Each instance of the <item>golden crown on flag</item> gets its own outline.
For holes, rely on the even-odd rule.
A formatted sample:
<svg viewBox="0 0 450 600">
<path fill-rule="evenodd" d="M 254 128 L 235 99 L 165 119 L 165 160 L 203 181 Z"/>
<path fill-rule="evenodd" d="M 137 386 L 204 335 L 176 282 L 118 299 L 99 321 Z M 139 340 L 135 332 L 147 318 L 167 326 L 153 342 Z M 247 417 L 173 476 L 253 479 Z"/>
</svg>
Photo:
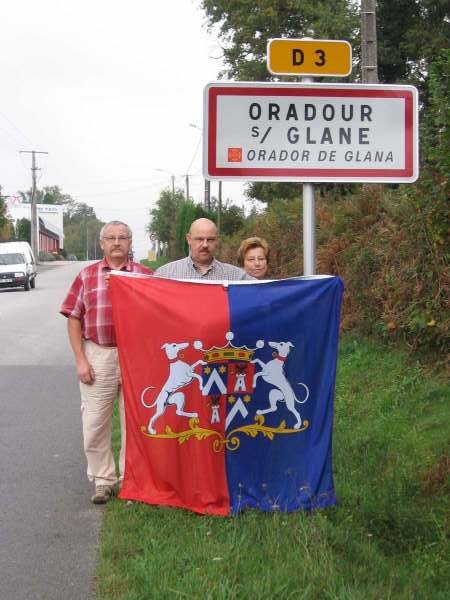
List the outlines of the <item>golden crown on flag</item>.
<svg viewBox="0 0 450 600">
<path fill-rule="evenodd" d="M 236 347 L 230 342 L 234 337 L 234 332 L 228 331 L 225 336 L 227 343 L 225 346 L 220 347 L 214 346 L 208 349 L 203 349 L 203 345 L 201 341 L 195 341 L 193 346 L 197 349 L 201 349 L 203 354 L 203 359 L 208 363 L 212 363 L 233 360 L 244 362 L 249 362 L 251 361 L 256 350 L 264 346 L 264 340 L 257 340 L 255 348 L 249 348 L 245 346 Z"/>
</svg>

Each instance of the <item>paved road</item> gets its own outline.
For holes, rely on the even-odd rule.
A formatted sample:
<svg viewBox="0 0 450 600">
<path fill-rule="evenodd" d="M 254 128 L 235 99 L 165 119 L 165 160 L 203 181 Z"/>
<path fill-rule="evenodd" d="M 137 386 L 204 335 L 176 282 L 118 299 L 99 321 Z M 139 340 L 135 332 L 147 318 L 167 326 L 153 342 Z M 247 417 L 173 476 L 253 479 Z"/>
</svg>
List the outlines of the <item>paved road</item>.
<svg viewBox="0 0 450 600">
<path fill-rule="evenodd" d="M 78 387 L 71 354 L 66 337 L 65 318 L 58 314 L 58 308 L 71 281 L 83 265 L 79 263 L 57 263 L 40 266 L 35 291 L 0 290 L 0 468 L 0 598 L 7 600 L 85 600 L 92 597 L 92 577 L 95 566 L 97 540 L 101 522 L 102 508 L 90 504 L 91 486 L 85 477 L 85 462 L 82 445 Z"/>
</svg>

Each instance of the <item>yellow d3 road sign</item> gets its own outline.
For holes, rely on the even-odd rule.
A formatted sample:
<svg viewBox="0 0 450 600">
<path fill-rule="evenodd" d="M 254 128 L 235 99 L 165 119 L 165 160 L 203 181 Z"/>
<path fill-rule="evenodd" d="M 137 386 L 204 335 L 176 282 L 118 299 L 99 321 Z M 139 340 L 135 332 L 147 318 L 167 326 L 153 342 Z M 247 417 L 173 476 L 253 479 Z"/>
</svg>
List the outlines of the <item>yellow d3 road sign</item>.
<svg viewBox="0 0 450 600">
<path fill-rule="evenodd" d="M 350 45 L 347 41 L 339 40 L 314 40 L 276 38 L 268 40 L 267 51 L 267 68 L 273 74 L 285 75 L 320 76 L 331 76 L 338 77 L 350 75 L 352 66 L 352 50 Z"/>
</svg>

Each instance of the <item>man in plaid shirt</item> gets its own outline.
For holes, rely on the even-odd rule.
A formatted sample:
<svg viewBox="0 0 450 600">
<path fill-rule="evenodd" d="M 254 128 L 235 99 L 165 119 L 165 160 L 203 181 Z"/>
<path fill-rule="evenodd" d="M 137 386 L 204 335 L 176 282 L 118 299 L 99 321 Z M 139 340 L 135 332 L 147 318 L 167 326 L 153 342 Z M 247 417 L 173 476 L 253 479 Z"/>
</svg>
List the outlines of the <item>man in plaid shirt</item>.
<svg viewBox="0 0 450 600">
<path fill-rule="evenodd" d="M 119 221 L 111 221 L 100 230 L 100 243 L 104 256 L 102 260 L 84 268 L 75 279 L 59 311 L 68 318 L 68 333 L 71 346 L 74 353 L 78 377 L 80 381 L 81 405 L 84 445 L 87 462 L 87 473 L 89 480 L 95 483 L 95 491 L 91 501 L 95 504 L 104 504 L 109 500 L 117 483 L 116 470 L 111 445 L 112 416 L 114 401 L 118 399 L 121 425 L 121 447 L 119 461 L 119 481 L 123 476 L 125 457 L 125 420 L 120 371 L 112 313 L 108 290 L 109 274 L 112 269 L 151 274 L 151 270 L 128 259 L 132 244 L 132 233 L 128 225 Z"/>
</svg>

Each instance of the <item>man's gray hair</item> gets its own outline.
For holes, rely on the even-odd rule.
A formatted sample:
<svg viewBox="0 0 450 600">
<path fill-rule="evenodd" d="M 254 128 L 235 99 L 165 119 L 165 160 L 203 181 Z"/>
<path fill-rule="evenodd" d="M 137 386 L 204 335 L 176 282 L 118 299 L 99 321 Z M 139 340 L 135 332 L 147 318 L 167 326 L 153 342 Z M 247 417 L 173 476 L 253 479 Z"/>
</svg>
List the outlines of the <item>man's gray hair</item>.
<svg viewBox="0 0 450 600">
<path fill-rule="evenodd" d="M 99 240 L 103 239 L 104 233 L 106 229 L 110 226 L 122 226 L 126 228 L 127 232 L 128 235 L 131 240 L 132 236 L 132 231 L 130 227 L 125 223 L 117 220 L 113 220 L 105 224 L 101 229 L 99 233 Z"/>
</svg>

